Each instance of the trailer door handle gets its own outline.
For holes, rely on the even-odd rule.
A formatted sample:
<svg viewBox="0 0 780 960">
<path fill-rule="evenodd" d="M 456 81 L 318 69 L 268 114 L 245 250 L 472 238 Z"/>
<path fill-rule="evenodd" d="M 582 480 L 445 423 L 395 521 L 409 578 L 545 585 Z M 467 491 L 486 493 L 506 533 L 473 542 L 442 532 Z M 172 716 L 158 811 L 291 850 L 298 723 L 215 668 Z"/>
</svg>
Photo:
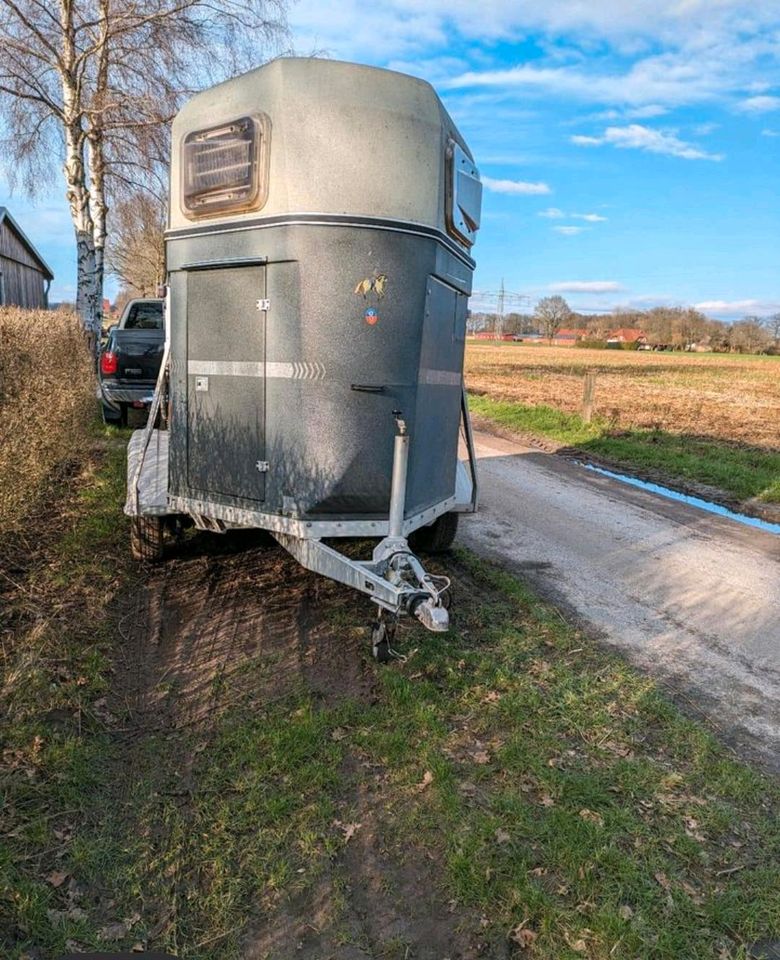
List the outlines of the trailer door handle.
<svg viewBox="0 0 780 960">
<path fill-rule="evenodd" d="M 385 392 L 385 385 L 354 384 L 350 385 L 353 391 L 371 393 L 379 394 Z"/>
</svg>

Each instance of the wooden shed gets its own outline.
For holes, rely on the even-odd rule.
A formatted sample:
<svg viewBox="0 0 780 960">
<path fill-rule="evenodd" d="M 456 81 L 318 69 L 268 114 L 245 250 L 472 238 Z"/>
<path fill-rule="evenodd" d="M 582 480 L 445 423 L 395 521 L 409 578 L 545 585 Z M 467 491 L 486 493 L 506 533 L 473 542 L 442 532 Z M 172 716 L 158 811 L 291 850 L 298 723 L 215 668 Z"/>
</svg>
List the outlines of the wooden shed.
<svg viewBox="0 0 780 960">
<path fill-rule="evenodd" d="M 0 305 L 14 305 L 30 308 L 48 308 L 48 292 L 53 273 L 5 207 L 0 207 Z"/>
</svg>

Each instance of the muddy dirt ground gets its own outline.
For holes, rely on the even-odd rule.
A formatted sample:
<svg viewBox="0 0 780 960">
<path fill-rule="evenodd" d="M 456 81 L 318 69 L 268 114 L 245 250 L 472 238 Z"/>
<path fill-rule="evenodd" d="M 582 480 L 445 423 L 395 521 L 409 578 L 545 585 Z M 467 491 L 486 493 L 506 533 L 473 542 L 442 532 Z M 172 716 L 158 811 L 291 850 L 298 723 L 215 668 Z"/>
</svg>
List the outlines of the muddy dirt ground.
<svg viewBox="0 0 780 960">
<path fill-rule="evenodd" d="M 132 717 L 126 736 L 130 777 L 134 748 L 152 733 L 196 730 L 201 744 L 207 743 L 220 717 L 233 703 L 283 698 L 302 686 L 327 707 L 347 698 L 368 704 L 374 696 L 379 668 L 370 656 L 368 625 L 372 606 L 343 587 L 305 572 L 269 539 L 257 534 L 222 537 L 201 534 L 162 567 L 148 571 L 118 623 L 124 642 L 115 666 L 114 709 Z M 437 891 L 437 864 L 410 845 L 400 846 L 395 829 L 390 831 L 382 794 L 384 770 L 358 756 L 348 756 L 340 773 L 347 787 L 342 802 L 344 814 L 363 825 L 313 889 L 279 902 L 274 912 L 247 918 L 242 951 L 246 960 L 301 958 L 347 960 L 392 957 L 437 960 L 476 957 L 481 951 L 473 920 L 452 908 Z M 191 767 L 193 758 L 181 757 L 183 768 Z M 337 623 L 328 612 L 339 611 Z"/>
</svg>

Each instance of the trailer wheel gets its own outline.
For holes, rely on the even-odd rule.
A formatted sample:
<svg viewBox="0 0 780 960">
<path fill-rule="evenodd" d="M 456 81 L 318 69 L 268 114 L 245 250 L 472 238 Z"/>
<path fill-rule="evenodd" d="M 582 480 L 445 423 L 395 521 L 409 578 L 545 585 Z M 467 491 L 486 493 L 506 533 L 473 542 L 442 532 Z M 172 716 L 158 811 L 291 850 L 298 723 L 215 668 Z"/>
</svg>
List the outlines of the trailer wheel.
<svg viewBox="0 0 780 960">
<path fill-rule="evenodd" d="M 413 551 L 432 554 L 445 552 L 451 548 L 457 534 L 459 514 L 454 512 L 450 512 L 442 515 L 431 525 L 419 528 L 409 535 L 408 541 Z"/>
<path fill-rule="evenodd" d="M 137 516 L 131 518 L 130 539 L 131 553 L 134 559 L 149 562 L 158 562 L 163 559 L 164 536 L 163 518 L 156 516 Z"/>
</svg>

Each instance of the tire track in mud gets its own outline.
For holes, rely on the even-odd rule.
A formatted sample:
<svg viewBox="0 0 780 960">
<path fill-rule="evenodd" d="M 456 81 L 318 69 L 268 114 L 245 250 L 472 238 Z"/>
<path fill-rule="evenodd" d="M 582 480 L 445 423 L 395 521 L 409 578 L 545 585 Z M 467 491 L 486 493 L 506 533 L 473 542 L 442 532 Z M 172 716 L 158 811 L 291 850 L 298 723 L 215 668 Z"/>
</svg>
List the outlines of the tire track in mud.
<svg viewBox="0 0 780 960">
<path fill-rule="evenodd" d="M 206 741 L 217 731 L 220 716 L 234 705 L 282 700 L 297 692 L 307 693 L 326 708 L 347 700 L 371 705 L 379 695 L 377 667 L 370 656 L 367 625 L 373 611 L 370 603 L 343 587 L 307 572 L 280 549 L 257 536 L 198 536 L 174 559 L 150 574 L 129 602 L 120 624 L 125 643 L 116 658 L 114 699 L 125 706 L 130 719 L 123 735 L 126 757 L 124 777 L 131 776 L 141 760 L 144 738 L 161 734 L 174 740 L 185 794 L 198 789 L 192 774 L 195 757 L 192 746 L 180 749 L 185 742 Z M 477 955 L 460 914 L 454 912 L 437 891 L 437 864 L 412 844 L 400 845 L 396 811 L 388 807 L 385 770 L 348 748 L 340 772 L 344 790 L 335 803 L 342 822 L 360 822 L 361 828 L 336 858 L 329 861 L 313 887 L 282 901 L 271 915 L 247 915 L 240 954 L 244 960 L 325 960 L 368 960 L 375 957 L 424 960 L 466 960 Z M 187 893 L 172 883 L 171 900 Z M 164 916 L 167 906 L 156 903 L 157 914 Z"/>
</svg>

